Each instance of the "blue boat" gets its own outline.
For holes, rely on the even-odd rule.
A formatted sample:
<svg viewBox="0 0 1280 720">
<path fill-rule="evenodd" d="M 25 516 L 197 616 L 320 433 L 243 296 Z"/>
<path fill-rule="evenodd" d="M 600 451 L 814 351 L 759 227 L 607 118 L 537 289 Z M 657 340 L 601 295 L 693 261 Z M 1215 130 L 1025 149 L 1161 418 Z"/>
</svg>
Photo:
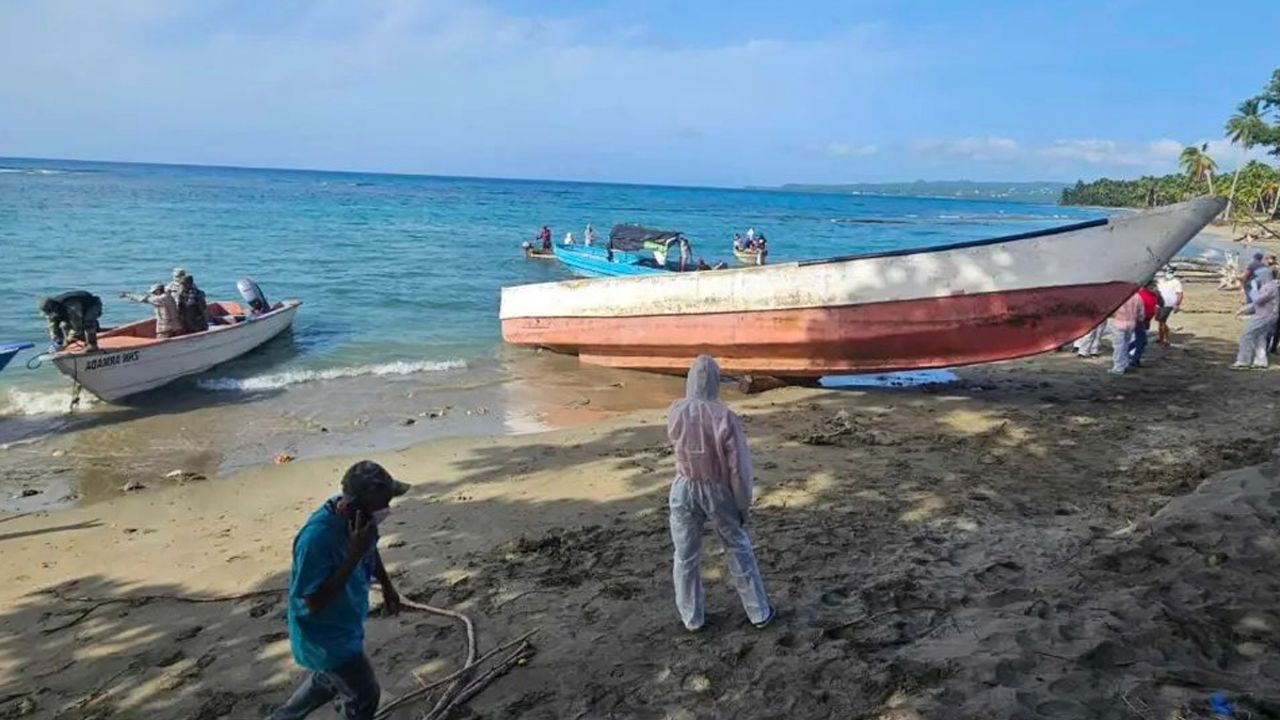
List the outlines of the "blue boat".
<svg viewBox="0 0 1280 720">
<path fill-rule="evenodd" d="M 33 343 L 23 342 L 14 342 L 10 343 L 0 343 L 0 370 L 3 370 L 19 351 L 33 347 Z"/>
<path fill-rule="evenodd" d="M 617 225 L 611 230 L 608 243 L 604 246 L 570 245 L 555 245 L 554 250 L 556 258 L 573 272 L 584 277 L 607 277 L 645 275 L 697 270 L 688 240 L 678 231 L 656 230 L 633 225 Z"/>
</svg>

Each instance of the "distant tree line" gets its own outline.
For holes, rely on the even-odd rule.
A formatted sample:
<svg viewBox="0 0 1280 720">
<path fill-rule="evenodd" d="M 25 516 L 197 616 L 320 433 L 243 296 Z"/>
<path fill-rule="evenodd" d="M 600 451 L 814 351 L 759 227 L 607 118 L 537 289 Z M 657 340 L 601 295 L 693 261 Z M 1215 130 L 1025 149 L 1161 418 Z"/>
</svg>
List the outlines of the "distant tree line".
<svg viewBox="0 0 1280 720">
<path fill-rule="evenodd" d="M 1105 178 L 1086 183 L 1082 181 L 1063 189 L 1059 203 L 1066 205 L 1087 205 L 1111 207 L 1150 207 L 1178 202 L 1200 194 L 1219 194 L 1228 197 L 1227 217 L 1242 210 L 1274 218 L 1280 210 L 1280 171 L 1268 164 L 1254 160 L 1237 166 L 1228 184 L 1223 177 L 1215 178 L 1218 163 L 1207 153 L 1208 145 L 1185 147 L 1178 158 L 1181 172 L 1160 177 L 1148 176 L 1131 180 L 1116 180 Z M 1263 92 L 1242 102 L 1225 124 L 1226 137 L 1241 150 L 1241 159 L 1253 147 L 1266 147 L 1270 155 L 1280 157 L 1280 69 L 1276 69 Z"/>
</svg>

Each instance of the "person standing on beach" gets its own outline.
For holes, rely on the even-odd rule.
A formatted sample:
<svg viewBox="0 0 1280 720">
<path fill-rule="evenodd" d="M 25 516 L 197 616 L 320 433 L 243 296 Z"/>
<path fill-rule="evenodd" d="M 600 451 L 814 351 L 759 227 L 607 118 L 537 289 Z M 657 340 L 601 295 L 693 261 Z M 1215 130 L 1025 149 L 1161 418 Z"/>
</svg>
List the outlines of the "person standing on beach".
<svg viewBox="0 0 1280 720">
<path fill-rule="evenodd" d="M 378 527 L 390 512 L 390 501 L 408 491 L 409 485 L 397 481 L 379 464 L 367 460 L 354 463 L 342 477 L 342 494 L 328 500 L 310 516 L 294 540 L 287 613 L 291 646 L 295 661 L 310 673 L 284 706 L 272 713 L 267 720 L 299 720 L 338 697 L 342 703 L 342 717 L 348 720 L 372 720 L 380 700 L 380 687 L 364 648 L 364 623 L 369 611 L 369 590 L 375 577 L 381 586 L 386 614 L 396 614 L 400 609 L 400 599 L 377 551 Z"/>
<path fill-rule="evenodd" d="M 1135 334 L 1135 328 L 1143 321 L 1143 303 L 1136 292 L 1114 313 L 1109 322 L 1113 347 L 1113 365 L 1110 372 L 1117 375 L 1123 374 L 1128 370 L 1130 363 L 1130 350 Z"/>
<path fill-rule="evenodd" d="M 1101 348 L 1104 332 L 1108 323 L 1104 321 L 1092 329 L 1084 336 L 1078 339 L 1073 343 L 1073 347 L 1080 358 L 1090 358 L 1098 355 Z"/>
<path fill-rule="evenodd" d="M 708 521 L 724 547 L 731 576 L 749 620 L 758 628 L 764 628 L 775 618 L 775 610 L 769 604 L 753 548 L 745 527 L 752 498 L 754 480 L 752 462 L 741 419 L 719 400 L 720 370 L 714 359 L 703 354 L 695 359 L 687 375 L 685 399 L 674 402 L 668 412 L 667 431 L 675 453 L 676 475 L 669 493 L 670 526 L 674 549 L 673 577 L 676 606 L 685 628 L 696 633 L 704 624 L 704 596 L 700 573 L 702 530 Z"/>
<path fill-rule="evenodd" d="M 1134 338 L 1130 352 L 1131 356 L 1130 367 L 1141 367 L 1141 361 L 1147 345 L 1149 328 L 1152 320 L 1156 315 L 1158 310 L 1163 304 L 1163 300 L 1156 287 L 1154 280 L 1149 280 L 1138 292 L 1138 296 L 1141 300 L 1143 305 L 1143 315 L 1141 321 L 1135 326 Z"/>
<path fill-rule="evenodd" d="M 1244 295 L 1246 304 L 1253 302 L 1253 287 L 1256 274 L 1259 269 L 1266 267 L 1263 253 L 1258 252 L 1253 255 L 1252 260 L 1238 278 L 1240 282 Z"/>
<path fill-rule="evenodd" d="M 1157 311 L 1158 331 L 1158 343 L 1166 346 L 1170 345 L 1168 321 L 1172 314 L 1179 311 L 1184 298 L 1183 284 L 1172 267 L 1165 271 L 1164 276 L 1158 283 L 1158 290 L 1164 302 L 1162 307 Z"/>
<path fill-rule="evenodd" d="M 1270 268 L 1264 267 L 1255 272 L 1255 279 L 1258 284 L 1253 293 L 1253 302 L 1244 306 L 1237 314 L 1250 316 L 1240 335 L 1237 357 L 1235 361 L 1230 367 L 1235 370 L 1264 369 L 1268 367 L 1268 358 L 1267 354 L 1269 338 L 1277 324 L 1277 317 L 1280 313 L 1280 294 Z"/>
</svg>

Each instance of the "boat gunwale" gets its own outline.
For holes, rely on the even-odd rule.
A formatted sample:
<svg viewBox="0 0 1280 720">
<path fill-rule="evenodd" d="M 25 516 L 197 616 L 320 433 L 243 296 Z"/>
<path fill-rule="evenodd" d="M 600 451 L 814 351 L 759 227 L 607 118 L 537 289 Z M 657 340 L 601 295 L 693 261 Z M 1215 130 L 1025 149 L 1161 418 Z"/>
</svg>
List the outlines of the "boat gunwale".
<svg viewBox="0 0 1280 720">
<path fill-rule="evenodd" d="M 793 261 L 789 263 L 800 267 L 852 261 L 944 252 L 1033 239 L 1067 233 L 1104 226 L 1111 223 L 1112 218 L 1099 218 L 1075 223 L 991 238 L 915 248 L 908 248 L 817 259 Z"/>
</svg>

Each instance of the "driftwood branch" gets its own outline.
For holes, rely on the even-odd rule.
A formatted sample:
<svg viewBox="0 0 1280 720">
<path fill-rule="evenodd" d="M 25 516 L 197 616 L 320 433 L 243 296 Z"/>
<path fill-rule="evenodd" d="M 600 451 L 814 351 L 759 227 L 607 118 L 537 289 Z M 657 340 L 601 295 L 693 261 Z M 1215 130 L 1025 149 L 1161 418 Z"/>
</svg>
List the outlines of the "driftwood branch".
<svg viewBox="0 0 1280 720">
<path fill-rule="evenodd" d="M 538 628 L 526 633 L 518 638 L 493 649 L 478 657 L 472 666 L 461 668 L 447 676 L 403 695 L 384 705 L 375 716 L 375 720 L 380 720 L 388 716 L 393 711 L 405 705 L 420 699 L 439 687 L 455 680 L 487 661 L 496 655 L 526 641 L 538 632 Z"/>
</svg>

